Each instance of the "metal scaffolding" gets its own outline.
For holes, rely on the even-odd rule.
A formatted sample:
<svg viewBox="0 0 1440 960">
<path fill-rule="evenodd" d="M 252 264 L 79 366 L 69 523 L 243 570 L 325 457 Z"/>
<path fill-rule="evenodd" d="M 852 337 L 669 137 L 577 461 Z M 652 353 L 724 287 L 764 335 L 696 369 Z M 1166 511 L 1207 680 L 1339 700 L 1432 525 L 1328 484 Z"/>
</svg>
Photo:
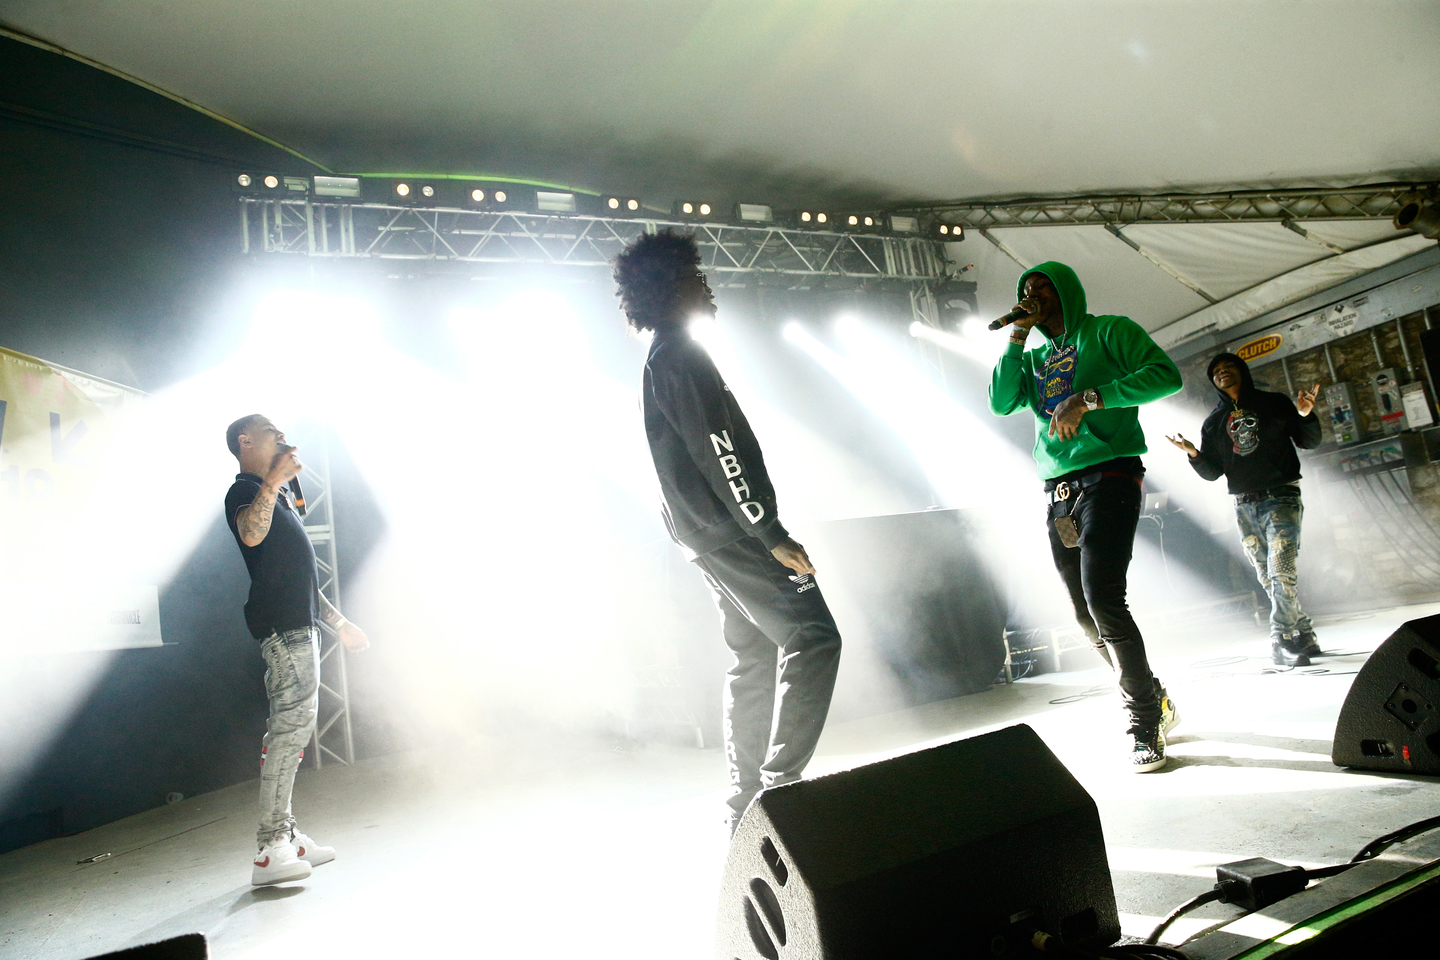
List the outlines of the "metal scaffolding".
<svg viewBox="0 0 1440 960">
<path fill-rule="evenodd" d="M 526 264 L 602 268 L 635 236 L 667 225 L 693 231 L 702 252 L 703 267 L 716 285 L 726 285 L 752 275 L 795 289 L 824 278 L 883 280 L 914 284 L 942 280 L 949 271 L 942 244 L 927 238 L 793 229 L 776 226 L 742 226 L 649 219 L 617 219 L 362 203 L 318 202 L 308 197 L 274 199 L 240 198 L 241 243 L 244 253 L 286 254 L 335 259 L 428 262 L 433 268 L 501 264 Z"/>
<path fill-rule="evenodd" d="M 1392 218 L 1399 209 L 1398 197 L 1412 192 L 1435 195 L 1436 184 L 1390 184 L 1346 188 L 1248 191 L 1203 194 L 1107 195 L 1061 198 L 1033 198 L 990 202 L 962 201 L 929 204 L 911 209 L 914 213 L 938 215 L 971 229 L 1065 225 L 1126 225 L 1142 223 L 1206 223 L 1270 221 L 1287 224 L 1308 220 L 1368 220 Z"/>
<path fill-rule="evenodd" d="M 312 753 L 316 767 L 321 768 L 327 757 L 343 764 L 352 764 L 355 759 L 345 650 L 335 630 L 322 620 L 320 626 L 320 688 L 317 724 L 312 742 Z M 336 608 L 340 610 L 340 582 L 335 538 L 334 505 L 327 432 L 321 427 L 318 455 L 307 452 L 302 478 L 307 504 L 304 525 L 316 553 L 319 590 Z"/>
</svg>

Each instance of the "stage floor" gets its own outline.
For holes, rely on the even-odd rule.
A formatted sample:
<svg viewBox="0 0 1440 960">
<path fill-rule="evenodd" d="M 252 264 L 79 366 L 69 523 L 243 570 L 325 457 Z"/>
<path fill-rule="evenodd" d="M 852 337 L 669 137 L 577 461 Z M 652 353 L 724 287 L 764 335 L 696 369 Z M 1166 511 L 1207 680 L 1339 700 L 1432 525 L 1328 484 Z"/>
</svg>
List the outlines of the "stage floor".
<svg viewBox="0 0 1440 960">
<path fill-rule="evenodd" d="M 70 960 L 188 931 L 205 931 L 216 958 L 398 956 L 704 958 L 711 956 L 718 885 L 728 840 L 721 824 L 724 774 L 720 751 L 661 746 L 597 751 L 591 744 L 529 749 L 509 739 L 457 755 L 441 748 L 301 773 L 295 800 L 303 829 L 338 849 L 338 858 L 304 883 L 257 889 L 248 885 L 256 784 L 249 782 L 0 857 L 0 957 Z M 1104 669 L 1039 676 L 972 696 L 828 727 L 810 773 L 833 771 L 941 741 L 1022 721 L 1030 723 L 1098 801 L 1125 933 L 1143 935 L 1168 909 L 1214 883 L 1214 864 L 1258 855 L 1306 865 L 1344 861 L 1373 837 L 1438 811 L 1440 779 L 1347 772 L 1330 764 L 1330 736 L 1355 669 L 1401 621 L 1440 611 L 1430 604 L 1317 623 L 1324 648 L 1349 654 L 1325 658 L 1310 668 L 1271 674 L 1263 631 L 1254 629 L 1205 638 L 1150 634 L 1155 663 L 1182 713 L 1164 772 L 1135 776 L 1124 767 L 1119 709 Z M 1235 912 L 1213 904 L 1171 927 L 1181 937 Z M 114 856 L 85 866 L 76 861 L 106 852 Z"/>
</svg>

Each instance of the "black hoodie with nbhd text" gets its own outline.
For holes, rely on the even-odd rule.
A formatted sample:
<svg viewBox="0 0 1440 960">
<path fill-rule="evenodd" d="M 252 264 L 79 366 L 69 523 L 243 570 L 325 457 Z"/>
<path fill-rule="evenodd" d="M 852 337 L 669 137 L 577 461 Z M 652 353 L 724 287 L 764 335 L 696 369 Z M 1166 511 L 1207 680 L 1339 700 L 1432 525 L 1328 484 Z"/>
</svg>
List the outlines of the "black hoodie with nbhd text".
<svg viewBox="0 0 1440 960">
<path fill-rule="evenodd" d="M 692 338 L 682 325 L 668 324 L 656 330 L 645 366 L 642 393 L 645 429 L 660 484 L 666 524 L 674 540 L 701 556 L 746 536 L 754 536 L 770 551 L 789 535 L 777 517 L 776 497 L 757 441 L 741 409 L 704 347 Z"/>
<path fill-rule="evenodd" d="M 1247 364 L 1234 354 L 1222 353 L 1212 359 L 1207 369 L 1207 376 L 1213 385 L 1213 372 L 1219 361 L 1228 360 L 1236 364 L 1240 371 L 1241 389 L 1237 401 L 1216 387 L 1221 400 L 1203 423 L 1200 453 L 1189 460 L 1195 471 L 1207 481 L 1225 475 L 1230 494 L 1254 493 L 1297 482 L 1301 476 L 1296 448 L 1308 449 L 1319 445 L 1322 435 L 1319 419 L 1314 411 L 1302 418 L 1291 400 L 1286 394 L 1257 390 Z"/>
</svg>

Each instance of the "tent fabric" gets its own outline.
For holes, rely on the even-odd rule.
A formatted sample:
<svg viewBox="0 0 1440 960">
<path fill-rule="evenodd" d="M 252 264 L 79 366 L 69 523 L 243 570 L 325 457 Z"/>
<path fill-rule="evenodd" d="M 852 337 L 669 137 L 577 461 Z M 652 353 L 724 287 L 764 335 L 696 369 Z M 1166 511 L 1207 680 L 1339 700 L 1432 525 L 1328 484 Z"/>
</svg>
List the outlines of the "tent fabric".
<svg viewBox="0 0 1440 960">
<path fill-rule="evenodd" d="M 1341 255 L 1276 223 L 1144 224 L 1122 227 L 1123 235 L 1219 301 L 1212 304 L 1101 226 L 1052 226 L 990 229 L 987 233 L 1026 266 L 1053 258 L 1072 265 L 1085 284 L 1092 312 L 1129 315 L 1169 347 L 1204 329 L 1225 329 L 1424 249 L 1434 241 L 1396 231 L 1388 221 L 1306 221 L 1299 225 L 1313 236 L 1346 249 Z M 977 298 L 982 316 L 1000 316 L 1014 305 L 1014 284 L 1023 267 L 975 230 L 962 244 L 947 244 L 948 255 L 958 264 L 975 264 L 963 277 L 978 282 Z"/>
</svg>

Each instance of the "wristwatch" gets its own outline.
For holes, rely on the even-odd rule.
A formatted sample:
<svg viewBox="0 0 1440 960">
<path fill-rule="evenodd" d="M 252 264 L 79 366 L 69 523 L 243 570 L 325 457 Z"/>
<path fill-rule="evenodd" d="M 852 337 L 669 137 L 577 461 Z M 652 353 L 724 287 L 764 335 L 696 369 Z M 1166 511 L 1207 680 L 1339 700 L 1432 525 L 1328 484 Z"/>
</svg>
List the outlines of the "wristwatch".
<svg viewBox="0 0 1440 960">
<path fill-rule="evenodd" d="M 1081 397 L 1086 406 L 1088 411 L 1094 411 L 1100 407 L 1101 399 L 1097 389 L 1089 388 L 1082 392 Z"/>
</svg>

